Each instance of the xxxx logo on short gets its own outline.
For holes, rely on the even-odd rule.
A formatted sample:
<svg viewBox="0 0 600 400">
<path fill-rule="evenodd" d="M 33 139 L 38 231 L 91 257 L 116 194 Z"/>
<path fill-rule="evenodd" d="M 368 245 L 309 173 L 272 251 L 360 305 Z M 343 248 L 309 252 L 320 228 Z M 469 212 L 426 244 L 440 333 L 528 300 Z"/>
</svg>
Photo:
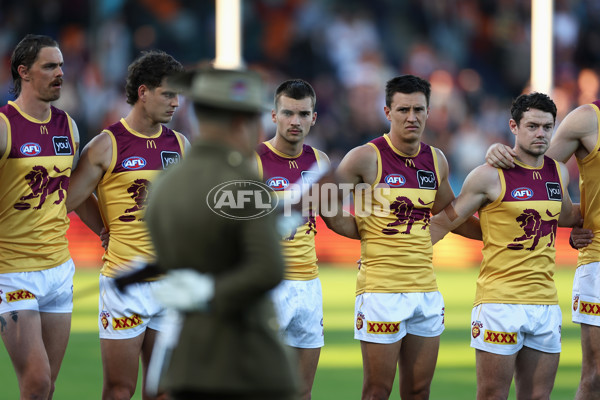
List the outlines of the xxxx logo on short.
<svg viewBox="0 0 600 400">
<path fill-rule="evenodd" d="M 600 303 L 594 303 L 582 301 L 580 299 L 579 308 L 579 312 L 583 314 L 591 315 L 596 316 L 600 316 Z"/>
<path fill-rule="evenodd" d="M 24 300 L 35 299 L 35 295 L 28 291 L 23 289 L 6 293 L 6 298 L 7 302 L 11 302 Z"/>
<path fill-rule="evenodd" d="M 391 334 L 399 332 L 399 326 L 402 321 L 394 322 L 385 322 L 371 321 L 367 321 L 367 333 L 376 334 Z"/>
<path fill-rule="evenodd" d="M 505 345 L 510 344 L 517 344 L 517 332 L 500 332 L 485 330 L 484 337 L 484 342 L 495 344 L 501 344 Z"/>
<path fill-rule="evenodd" d="M 113 329 L 117 330 L 121 330 L 133 328 L 143 323 L 143 322 L 139 315 L 134 314 L 130 317 L 113 318 L 112 321 Z"/>
</svg>

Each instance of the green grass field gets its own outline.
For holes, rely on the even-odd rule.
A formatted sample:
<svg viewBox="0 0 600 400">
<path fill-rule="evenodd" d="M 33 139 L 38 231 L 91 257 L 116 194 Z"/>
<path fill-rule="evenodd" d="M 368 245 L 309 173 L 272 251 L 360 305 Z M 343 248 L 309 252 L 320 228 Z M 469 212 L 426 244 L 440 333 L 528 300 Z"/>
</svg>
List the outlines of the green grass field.
<svg viewBox="0 0 600 400">
<path fill-rule="evenodd" d="M 324 298 L 325 326 L 325 342 L 313 390 L 313 400 L 359 399 L 362 385 L 362 368 L 359 343 L 353 339 L 353 321 L 355 269 L 321 266 L 321 276 Z M 473 399 L 475 391 L 475 363 L 474 350 L 470 348 L 470 312 L 474 294 L 477 269 L 463 270 L 438 270 L 437 274 L 439 287 L 444 296 L 446 305 L 446 329 L 442 336 L 438 364 L 432 386 L 431 399 Z M 75 276 L 75 298 L 71 338 L 59 377 L 54 398 L 58 400 L 83 400 L 100 398 L 102 382 L 99 342 L 97 335 L 97 291 L 98 271 L 78 270 Z M 578 326 L 570 322 L 570 296 L 573 273 L 571 269 L 558 269 L 556 279 L 563 316 L 563 348 L 552 400 L 572 399 L 579 381 L 581 356 Z M 16 378 L 4 347 L 0 345 L 0 399 L 19 399 Z M 399 399 L 396 378 L 396 385 L 391 399 Z M 141 399 L 139 387 L 133 399 Z M 514 399 L 514 391 L 509 398 Z"/>
</svg>

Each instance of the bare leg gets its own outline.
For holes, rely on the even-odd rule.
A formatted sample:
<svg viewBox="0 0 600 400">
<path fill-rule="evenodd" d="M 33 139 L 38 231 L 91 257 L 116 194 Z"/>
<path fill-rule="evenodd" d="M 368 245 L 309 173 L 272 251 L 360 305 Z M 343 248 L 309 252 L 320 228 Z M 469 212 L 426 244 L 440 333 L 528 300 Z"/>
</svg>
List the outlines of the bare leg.
<svg viewBox="0 0 600 400">
<path fill-rule="evenodd" d="M 134 338 L 128 339 L 100 339 L 103 369 L 103 387 L 102 400 L 130 400 L 135 391 L 137 382 L 140 356 L 145 335 L 143 333 Z"/>
<path fill-rule="evenodd" d="M 477 400 L 488 400 L 507 399 L 514 373 L 517 354 L 509 355 L 500 355 L 476 349 L 477 390 Z"/>
<path fill-rule="evenodd" d="M 163 393 L 159 393 L 156 397 L 149 395 L 146 391 L 146 381 L 148 369 L 152 353 L 154 346 L 158 333 L 156 330 L 150 329 L 146 329 L 144 340 L 142 344 L 142 353 L 141 358 L 142 360 L 143 378 L 142 396 L 143 400 L 167 400 L 168 398 L 167 394 Z"/>
<path fill-rule="evenodd" d="M 403 339 L 403 344 L 400 353 L 399 365 L 400 373 L 400 395 L 403 400 L 420 399 L 429 399 L 431 382 L 433 378 L 439 350 L 440 337 L 424 337 L 407 334 Z"/>
<path fill-rule="evenodd" d="M 581 323 L 581 330 L 582 360 L 581 380 L 575 398 L 577 400 L 596 400 L 600 399 L 600 327 Z"/>
<path fill-rule="evenodd" d="M 58 374 L 65 354 L 70 334 L 71 320 L 71 313 L 40 313 L 42 332 L 42 337 L 49 361 L 51 376 L 51 389 L 48 399 L 52 399 Z"/>
<path fill-rule="evenodd" d="M 301 378 L 301 400 L 311 400 L 311 393 L 314 380 L 320 355 L 321 348 L 296 348 L 298 356 L 300 374 Z"/>
<path fill-rule="evenodd" d="M 560 353 L 547 353 L 532 349 L 524 346 L 519 352 L 516 360 L 515 383 L 517 399 L 546 400 L 550 399 L 550 396 L 554 383 L 558 366 Z"/>
<path fill-rule="evenodd" d="M 2 338 L 15 370 L 19 385 L 21 399 L 45 399 L 49 396 L 51 389 L 51 374 L 49 361 L 42 338 L 40 314 L 36 311 L 26 311 L 0 314 L 0 322 Z"/>
<path fill-rule="evenodd" d="M 396 372 L 396 366 L 398 362 L 402 341 L 390 344 L 380 344 L 361 341 L 361 347 L 363 363 L 363 372 L 364 376 L 363 381 L 362 400 L 387 400 L 391 392 Z"/>
</svg>

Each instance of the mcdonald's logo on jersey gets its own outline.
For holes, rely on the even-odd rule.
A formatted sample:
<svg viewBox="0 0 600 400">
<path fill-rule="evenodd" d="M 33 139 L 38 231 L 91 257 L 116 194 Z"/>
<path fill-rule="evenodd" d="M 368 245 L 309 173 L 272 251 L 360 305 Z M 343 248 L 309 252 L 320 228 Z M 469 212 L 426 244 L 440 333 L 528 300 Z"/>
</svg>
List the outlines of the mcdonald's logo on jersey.
<svg viewBox="0 0 600 400">
<path fill-rule="evenodd" d="M 147 140 L 146 147 L 147 145 L 147 149 L 153 149 L 151 148 L 155 149 L 157 148 L 156 144 L 154 140 Z"/>
<path fill-rule="evenodd" d="M 43 136 L 44 134 L 46 135 L 48 134 L 48 130 L 46 126 L 45 125 L 41 125 L 40 128 L 40 132 Z"/>
<path fill-rule="evenodd" d="M 289 181 L 287 178 L 283 177 L 271 177 L 266 183 L 270 188 L 276 191 L 283 190 L 289 186 Z"/>
<path fill-rule="evenodd" d="M 515 188 L 511 193 L 511 195 L 514 199 L 519 200 L 526 200 L 530 199 L 533 195 L 534 193 L 532 189 L 525 187 Z"/>
<path fill-rule="evenodd" d="M 541 173 L 537 171 L 533 171 L 533 180 L 541 180 L 542 178 Z"/>
<path fill-rule="evenodd" d="M 414 163 L 413 159 L 408 158 L 406 159 L 405 160 L 405 166 L 413 168 L 415 167 L 415 163 Z"/>
<path fill-rule="evenodd" d="M 289 168 L 292 169 L 298 169 L 298 165 L 296 161 L 297 160 L 290 160 L 288 161 L 289 165 Z"/>
</svg>

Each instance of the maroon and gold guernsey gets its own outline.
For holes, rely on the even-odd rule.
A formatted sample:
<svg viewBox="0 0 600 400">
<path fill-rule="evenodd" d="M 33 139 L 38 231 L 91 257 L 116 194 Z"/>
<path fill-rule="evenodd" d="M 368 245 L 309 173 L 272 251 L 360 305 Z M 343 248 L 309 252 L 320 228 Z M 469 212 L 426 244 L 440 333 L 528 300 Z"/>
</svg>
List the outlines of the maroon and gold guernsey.
<svg viewBox="0 0 600 400">
<path fill-rule="evenodd" d="M 432 248 L 429 226 L 431 211 L 439 185 L 439 177 L 437 155 L 434 149 L 422 142 L 416 155 L 411 156 L 404 154 L 392 145 L 388 133 L 367 143 L 377 151 L 377 178 L 363 188 L 358 185 L 355 191 L 355 215 L 361 240 L 361 266 L 357 278 L 356 295 L 366 292 L 389 293 L 418 292 L 429 292 L 438 290 L 432 263 Z"/>
<path fill-rule="evenodd" d="M 154 259 L 154 251 L 144 219 L 147 197 L 153 181 L 159 172 L 171 165 L 180 161 L 184 153 L 184 140 L 182 135 L 162 125 L 159 131 L 151 136 L 142 135 L 129 127 L 124 119 L 104 130 L 112 138 L 112 159 L 111 164 L 99 183 L 97 189 L 100 209 L 105 225 L 109 227 L 110 237 L 108 248 L 103 257 L 104 263 L 101 273 L 109 277 L 114 277 L 120 272 L 127 269 L 127 265 L 136 257 L 148 260 Z"/>
<path fill-rule="evenodd" d="M 282 198 L 285 191 L 292 184 L 299 183 L 312 184 L 315 172 L 310 171 L 316 162 L 320 167 L 322 162 L 319 158 L 318 151 L 310 146 L 304 145 L 299 155 L 295 156 L 289 156 L 277 150 L 267 141 L 259 145 L 256 154 L 259 177 Z M 304 219 L 304 223 L 294 230 L 285 234 L 282 241 L 283 252 L 286 264 L 285 280 L 308 280 L 315 279 L 318 275 L 317 259 L 315 247 L 316 223 L 315 225 L 316 210 L 312 210 Z"/>
<path fill-rule="evenodd" d="M 507 170 L 498 169 L 502 190 L 497 200 L 479 210 L 484 246 L 482 252 L 483 258 L 477 283 L 475 305 L 483 303 L 532 304 L 559 304 L 553 277 L 555 268 L 555 241 L 562 202 L 563 186 L 558 163 L 548 157 L 544 157 L 543 165 L 539 168 L 531 167 L 517 161 L 514 168 Z"/>
<path fill-rule="evenodd" d="M 76 151 L 70 117 L 63 111 L 51 106 L 49 119 L 42 121 L 25 114 L 14 102 L 10 101 L 0 109 L 0 116 L 7 127 L 7 147 L 0 159 L 0 273 L 18 272 L 43 270 L 55 267 L 69 260 L 68 242 L 65 235 L 69 225 L 69 220 L 66 213 L 65 201 L 75 152 Z"/>
<path fill-rule="evenodd" d="M 583 228 L 588 229 L 593 231 L 594 237 L 591 244 L 579 250 L 578 261 L 578 266 L 600 261 L 600 124 L 599 124 L 597 141 L 594 148 L 585 158 L 577 160 L 580 176 L 579 186 L 580 188 L 580 199 L 581 211 L 584 218 Z M 597 115 L 600 122 L 600 100 L 591 104 Z"/>
</svg>

